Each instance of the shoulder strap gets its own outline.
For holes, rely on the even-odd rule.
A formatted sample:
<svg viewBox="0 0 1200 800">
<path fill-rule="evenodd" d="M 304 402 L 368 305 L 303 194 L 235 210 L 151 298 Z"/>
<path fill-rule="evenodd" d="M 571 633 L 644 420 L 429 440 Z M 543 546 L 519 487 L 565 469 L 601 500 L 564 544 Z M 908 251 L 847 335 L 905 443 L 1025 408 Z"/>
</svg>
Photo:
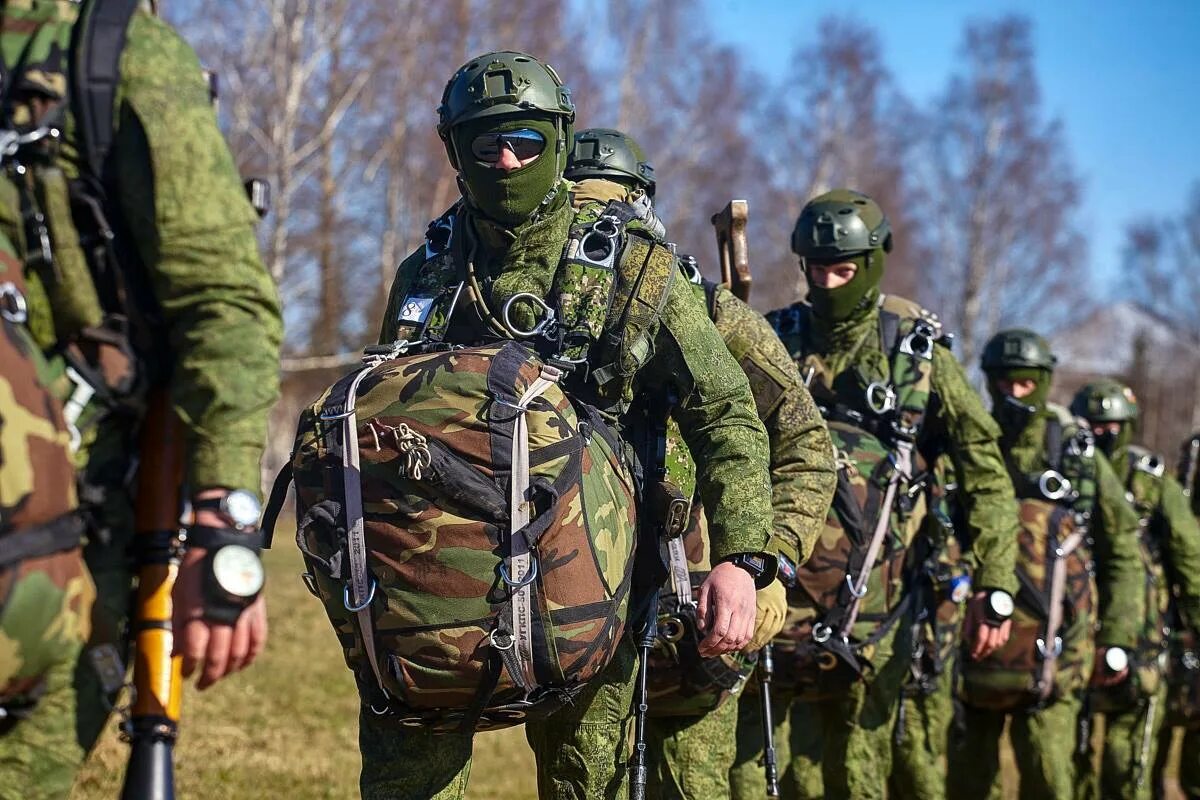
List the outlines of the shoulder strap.
<svg viewBox="0 0 1200 800">
<path fill-rule="evenodd" d="M 879 313 L 879 320 L 881 336 L 885 352 L 891 354 L 895 352 L 899 344 L 901 323 L 901 317 L 893 312 L 881 309 Z"/>
<path fill-rule="evenodd" d="M 71 105 L 74 109 L 83 165 L 93 178 L 99 179 L 103 173 L 103 165 L 112 142 L 114 125 L 114 102 L 120 75 L 119 67 L 120 57 L 125 45 L 128 25 L 139 5 L 139 0 L 86 0 L 72 34 L 69 64 Z"/>
<path fill-rule="evenodd" d="M 1064 440 L 1064 428 L 1062 422 L 1056 417 L 1051 417 L 1047 423 L 1045 433 L 1045 455 L 1047 462 L 1051 468 L 1057 471 L 1061 471 Z"/>
</svg>

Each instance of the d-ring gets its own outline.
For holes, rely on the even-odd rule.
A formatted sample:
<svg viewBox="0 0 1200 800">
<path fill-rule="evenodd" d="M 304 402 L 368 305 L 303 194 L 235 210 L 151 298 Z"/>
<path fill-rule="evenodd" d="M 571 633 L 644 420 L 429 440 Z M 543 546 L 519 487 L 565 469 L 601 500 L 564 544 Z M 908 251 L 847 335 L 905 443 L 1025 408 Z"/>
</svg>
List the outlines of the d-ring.
<svg viewBox="0 0 1200 800">
<path fill-rule="evenodd" d="M 879 382 L 873 382 L 866 388 L 865 397 L 867 405 L 876 415 L 881 415 L 891 411 L 896 407 L 896 393 L 890 385 Z M 883 395 L 877 403 L 876 396 Z"/>
<path fill-rule="evenodd" d="M 370 581 L 370 587 L 366 598 L 362 604 L 355 606 L 351 604 L 350 593 L 350 585 L 348 584 L 344 587 L 343 598 L 344 606 L 347 611 L 354 613 L 361 611 L 371 604 L 375 595 L 377 587 L 377 583 L 373 577 Z"/>
<path fill-rule="evenodd" d="M 1052 469 L 1048 469 L 1039 476 L 1038 483 L 1039 490 L 1046 499 L 1052 501 L 1061 500 L 1071 492 L 1072 484 L 1067 478 L 1057 471 Z"/>
<path fill-rule="evenodd" d="M 555 312 L 539 296 L 526 292 L 522 292 L 513 295 L 505 303 L 502 309 L 502 319 L 504 324 L 513 335 L 519 338 L 529 338 L 542 334 L 555 318 Z M 541 307 L 545 315 L 530 330 L 524 330 L 517 327 L 512 323 L 510 316 L 513 303 L 519 300 L 526 300 Z"/>
</svg>

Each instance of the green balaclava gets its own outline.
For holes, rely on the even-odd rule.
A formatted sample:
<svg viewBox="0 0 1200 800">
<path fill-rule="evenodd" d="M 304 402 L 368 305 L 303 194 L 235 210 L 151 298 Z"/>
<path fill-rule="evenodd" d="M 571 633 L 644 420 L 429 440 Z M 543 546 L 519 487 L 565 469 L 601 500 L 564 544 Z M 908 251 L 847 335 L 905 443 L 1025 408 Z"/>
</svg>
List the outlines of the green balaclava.
<svg viewBox="0 0 1200 800">
<path fill-rule="evenodd" d="M 834 322 L 845 320 L 874 305 L 879 295 L 879 288 L 884 268 L 885 253 L 881 248 L 841 259 L 855 264 L 858 268 L 852 279 L 843 285 L 832 289 L 816 286 L 808 279 L 808 299 L 818 317 Z M 807 280 L 808 272 L 806 267 L 805 274 Z"/>
<path fill-rule="evenodd" d="M 556 151 L 556 142 L 560 135 L 552 118 L 513 117 L 486 117 L 465 122 L 453 129 L 450 134 L 458 157 L 463 188 L 471 205 L 487 218 L 506 227 L 513 228 L 528 220 L 558 185 L 565 165 L 565 154 Z M 505 132 L 525 128 L 535 130 L 546 139 L 546 147 L 532 163 L 509 172 L 499 169 L 493 164 L 478 161 L 471 153 L 471 142 L 480 134 Z"/>
<path fill-rule="evenodd" d="M 1046 339 L 1033 331 L 1021 327 L 998 332 L 985 345 L 981 359 L 981 366 L 988 379 L 988 387 L 993 403 L 992 415 L 1010 438 L 1023 430 L 1034 417 L 1046 407 L 1054 368 L 1057 362 Z M 1031 379 L 1037 383 L 1032 394 L 1018 399 L 1002 393 L 996 383 L 1002 379 L 1012 380 Z"/>
<path fill-rule="evenodd" d="M 1137 398 L 1131 387 L 1113 378 L 1102 378 L 1091 382 L 1080 388 L 1072 400 L 1070 410 L 1075 416 L 1084 418 L 1092 426 L 1111 423 L 1119 423 L 1119 429 L 1115 432 L 1106 431 L 1094 437 L 1096 446 L 1109 456 L 1128 446 L 1131 442 L 1139 416 L 1139 407 Z"/>
<path fill-rule="evenodd" d="M 1012 435 L 1022 430 L 1036 414 L 1046 408 L 1053 373 L 1049 370 L 1034 368 L 1015 368 L 988 372 L 988 389 L 992 402 L 993 416 L 1006 434 Z M 1032 379 L 1036 382 L 1036 388 L 1031 394 L 1020 398 L 1015 398 L 1000 391 L 996 382 L 1001 379 L 1013 380 Z"/>
</svg>

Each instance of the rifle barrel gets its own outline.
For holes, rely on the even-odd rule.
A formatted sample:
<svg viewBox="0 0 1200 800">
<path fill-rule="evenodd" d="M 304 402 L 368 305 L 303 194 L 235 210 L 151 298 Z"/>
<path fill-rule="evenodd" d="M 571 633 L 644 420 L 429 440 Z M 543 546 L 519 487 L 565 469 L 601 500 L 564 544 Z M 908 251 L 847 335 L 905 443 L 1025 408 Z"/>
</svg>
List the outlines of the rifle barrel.
<svg viewBox="0 0 1200 800">
<path fill-rule="evenodd" d="M 773 646 L 768 642 L 760 652 L 758 671 L 762 709 L 761 713 L 763 724 L 764 750 L 763 763 L 767 787 L 767 798 L 776 798 L 780 796 L 777 761 L 774 742 L 774 732 L 771 687 L 773 679 Z"/>
</svg>

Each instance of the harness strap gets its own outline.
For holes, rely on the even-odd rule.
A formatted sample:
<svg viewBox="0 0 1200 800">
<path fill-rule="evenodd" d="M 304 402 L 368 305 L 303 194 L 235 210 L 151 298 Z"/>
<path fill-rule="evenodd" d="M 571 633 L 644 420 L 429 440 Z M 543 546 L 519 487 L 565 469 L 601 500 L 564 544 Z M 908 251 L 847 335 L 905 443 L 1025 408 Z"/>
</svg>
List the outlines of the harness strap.
<svg viewBox="0 0 1200 800">
<path fill-rule="evenodd" d="M 684 543 L 683 535 L 670 538 L 667 542 L 669 580 L 676 599 L 677 607 L 682 610 L 692 605 L 693 601 L 692 589 Z"/>
<path fill-rule="evenodd" d="M 511 600 L 511 630 L 515 646 L 511 652 L 516 658 L 515 666 L 518 671 L 511 677 L 529 693 L 539 685 L 534 669 L 533 628 L 534 599 L 532 585 L 537 577 L 537 570 L 530 548 L 531 543 L 527 537 L 519 535 L 531 520 L 529 433 L 526 412 L 530 403 L 557 384 L 563 373 L 560 369 L 545 364 L 540 374 L 514 405 L 520 410 L 514 421 L 511 457 L 509 554 L 506 580 L 513 589 Z"/>
<path fill-rule="evenodd" d="M 385 698 L 391 697 L 385 686 L 376 651 L 371 606 L 376 586 L 368 571 L 357 428 L 356 397 L 359 384 L 373 369 L 375 365 L 370 365 L 338 381 L 326 402 L 322 415 L 325 420 L 340 422 L 335 428 L 341 434 L 330 437 L 330 453 L 341 460 L 344 498 L 343 511 L 346 521 L 349 580 L 345 590 L 346 609 L 354 614 L 358 625 L 363 647 L 377 683 Z"/>
<path fill-rule="evenodd" d="M 73 31 L 70 52 L 70 78 L 71 106 L 78 121 L 77 130 L 84 167 L 94 179 L 100 180 L 113 137 L 114 103 L 120 75 L 120 57 L 125 45 L 127 30 L 131 19 L 140 4 L 140 0 L 93 0 L 85 3 Z"/>
<path fill-rule="evenodd" d="M 1076 529 L 1055 549 L 1051 576 L 1050 601 L 1046 632 L 1041 649 L 1043 659 L 1038 692 L 1040 701 L 1046 701 L 1052 692 L 1057 660 L 1061 652 L 1061 640 L 1057 634 L 1063 620 L 1063 602 L 1065 594 L 1066 574 L 1066 560 L 1080 545 L 1084 541 L 1086 534 L 1083 529 Z"/>
<path fill-rule="evenodd" d="M 70 512 L 46 523 L 22 528 L 0 535 L 0 569 L 31 559 L 42 557 L 79 547 L 84 530 L 84 519 L 75 512 Z"/>
</svg>

